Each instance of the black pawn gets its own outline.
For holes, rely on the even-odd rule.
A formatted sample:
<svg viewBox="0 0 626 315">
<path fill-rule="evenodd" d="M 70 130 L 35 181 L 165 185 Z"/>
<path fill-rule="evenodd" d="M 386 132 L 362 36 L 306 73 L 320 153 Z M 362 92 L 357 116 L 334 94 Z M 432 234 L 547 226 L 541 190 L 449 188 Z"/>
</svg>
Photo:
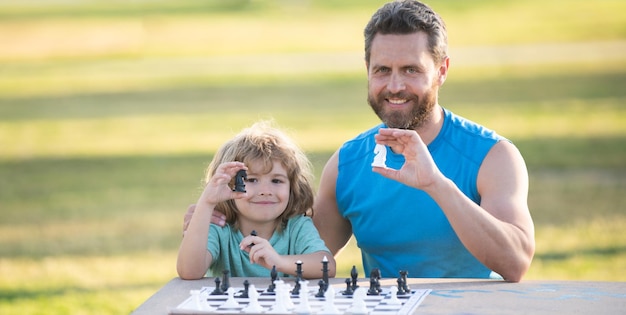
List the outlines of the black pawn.
<svg viewBox="0 0 626 315">
<path fill-rule="evenodd" d="M 240 298 L 248 298 L 249 296 L 249 286 L 250 284 L 248 280 L 245 280 L 243 283 L 244 289 L 241 295 L 240 294 Z"/>
<path fill-rule="evenodd" d="M 325 297 L 326 285 L 326 284 L 323 280 L 319 280 L 318 285 L 319 285 L 319 289 L 315 297 L 321 298 Z"/>
<path fill-rule="evenodd" d="M 215 287 L 214 291 L 212 291 L 211 295 L 220 295 L 224 294 L 224 291 L 221 290 L 221 286 L 220 285 L 221 281 L 219 277 L 216 277 L 215 280 Z"/>
<path fill-rule="evenodd" d="M 229 274 L 229 270 L 223 270 L 223 275 L 222 280 L 221 289 L 223 292 L 227 292 L 228 288 L 230 288 Z"/>
<path fill-rule="evenodd" d="M 353 295 L 354 293 L 353 288 L 352 290 L 351 280 L 350 278 L 346 278 L 345 282 L 346 284 L 346 290 L 341 293 L 344 295 Z"/>
</svg>

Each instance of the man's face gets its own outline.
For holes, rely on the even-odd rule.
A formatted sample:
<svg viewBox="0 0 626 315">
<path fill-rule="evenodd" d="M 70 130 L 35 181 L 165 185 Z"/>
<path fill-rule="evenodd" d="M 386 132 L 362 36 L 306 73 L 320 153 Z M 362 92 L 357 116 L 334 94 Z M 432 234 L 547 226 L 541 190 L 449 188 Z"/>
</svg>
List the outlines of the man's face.
<svg viewBox="0 0 626 315">
<path fill-rule="evenodd" d="M 422 126 L 428 119 L 437 103 L 437 95 L 439 86 L 443 83 L 441 76 L 442 66 L 436 66 L 427 48 L 427 35 L 423 32 L 402 35 L 388 34 L 390 35 L 377 34 L 372 42 L 370 60 L 368 66 L 368 102 L 380 119 L 390 128 L 416 129 Z"/>
</svg>

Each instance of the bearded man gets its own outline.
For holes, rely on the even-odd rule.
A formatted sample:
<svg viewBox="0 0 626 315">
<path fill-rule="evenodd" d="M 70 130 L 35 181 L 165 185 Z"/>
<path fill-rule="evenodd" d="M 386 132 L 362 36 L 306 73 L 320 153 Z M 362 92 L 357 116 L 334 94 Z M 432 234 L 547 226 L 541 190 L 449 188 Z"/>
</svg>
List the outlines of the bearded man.
<svg viewBox="0 0 626 315">
<path fill-rule="evenodd" d="M 534 226 L 528 207 L 528 173 L 522 155 L 511 142 L 491 130 L 452 113 L 438 103 L 438 93 L 447 76 L 450 60 L 447 54 L 447 35 L 444 21 L 430 7 L 417 1 L 398 1 L 385 4 L 372 17 L 365 29 L 365 60 L 368 78 L 368 103 L 382 122 L 347 142 L 331 157 L 324 168 L 314 206 L 314 222 L 329 249 L 337 255 L 353 234 L 361 251 L 365 274 L 378 267 L 383 277 L 397 277 L 399 270 L 408 271 L 409 277 L 426 277 L 501 278 L 513 282 L 520 281 L 528 269 L 535 251 Z M 386 146 L 386 166 L 372 166 L 376 144 Z"/>
</svg>

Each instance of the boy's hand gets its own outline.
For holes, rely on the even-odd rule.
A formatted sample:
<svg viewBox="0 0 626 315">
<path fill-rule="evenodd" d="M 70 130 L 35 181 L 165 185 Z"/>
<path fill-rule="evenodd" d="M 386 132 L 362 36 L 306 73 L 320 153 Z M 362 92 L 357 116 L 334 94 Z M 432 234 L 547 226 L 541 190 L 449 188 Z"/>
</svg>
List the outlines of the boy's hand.
<svg viewBox="0 0 626 315">
<path fill-rule="evenodd" d="M 258 236 L 251 235 L 244 238 L 240 244 L 240 249 L 248 252 L 250 258 L 250 262 L 254 264 L 258 264 L 270 270 L 273 266 L 280 266 L 280 261 L 281 257 L 275 250 L 267 240 Z"/>
</svg>

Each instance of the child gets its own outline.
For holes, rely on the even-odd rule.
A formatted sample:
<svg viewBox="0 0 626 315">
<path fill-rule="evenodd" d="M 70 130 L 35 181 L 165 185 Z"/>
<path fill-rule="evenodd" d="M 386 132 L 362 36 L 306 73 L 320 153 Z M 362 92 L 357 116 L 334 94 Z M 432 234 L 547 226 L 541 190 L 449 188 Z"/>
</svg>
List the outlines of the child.
<svg viewBox="0 0 626 315">
<path fill-rule="evenodd" d="M 294 142 L 267 122 L 259 122 L 244 130 L 220 148 L 208 168 L 206 176 L 206 186 L 198 201 L 178 253 L 177 272 L 182 279 L 198 279 L 203 277 L 209 268 L 212 275 L 220 275 L 223 270 L 229 270 L 232 277 L 268 277 L 273 266 L 283 274 L 296 275 L 296 261 L 302 261 L 303 278 L 322 278 L 321 262 L 326 255 L 328 261 L 329 277 L 335 277 L 335 263 L 334 258 L 320 237 L 311 220 L 305 213 L 312 207 L 314 194 L 311 184 L 311 164 Z M 247 170 L 244 192 L 234 191 L 235 175 L 239 170 Z M 225 213 L 227 224 L 223 227 L 209 223 L 214 210 Z"/>
</svg>

